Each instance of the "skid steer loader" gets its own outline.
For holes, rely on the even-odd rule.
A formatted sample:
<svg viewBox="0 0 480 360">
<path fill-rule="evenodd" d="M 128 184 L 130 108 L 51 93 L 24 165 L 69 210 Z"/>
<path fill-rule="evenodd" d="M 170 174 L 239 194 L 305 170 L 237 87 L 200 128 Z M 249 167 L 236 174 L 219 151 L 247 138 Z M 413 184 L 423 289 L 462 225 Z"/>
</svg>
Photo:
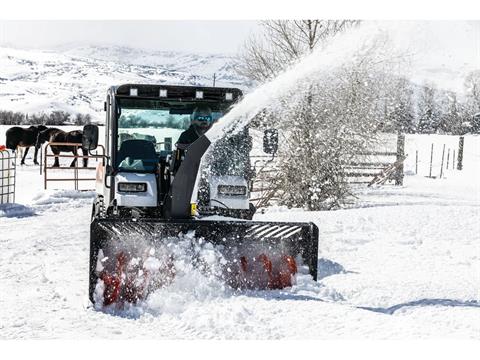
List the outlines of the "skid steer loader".
<svg viewBox="0 0 480 360">
<path fill-rule="evenodd" d="M 248 201 L 251 176 L 249 153 L 252 144 L 247 129 L 235 134 L 233 142 L 226 136 L 213 144 L 214 149 L 226 141 L 227 151 L 212 151 L 213 155 L 222 154 L 208 168 L 207 175 L 200 176 L 201 161 L 211 144 L 208 131 L 181 152 L 175 145 L 180 133 L 189 126 L 190 115 L 198 105 L 208 105 L 218 123 L 242 95 L 240 90 L 232 88 L 126 84 L 108 89 L 105 105 L 105 158 L 97 165 L 96 184 L 97 196 L 93 204 L 90 237 L 89 299 L 95 307 L 118 306 L 143 300 L 153 291 L 172 283 L 181 271 L 176 264 L 179 248 L 189 254 L 191 262 L 212 276 L 220 277 L 229 287 L 244 289 L 279 289 L 292 286 L 297 272 L 307 272 L 317 280 L 318 228 L 312 223 L 250 221 L 254 211 Z M 84 129 L 83 147 L 91 151 L 98 147 L 99 128 L 95 125 L 86 125 Z M 218 256 L 217 272 L 212 271 L 211 264 L 201 258 L 202 249 L 208 249 Z M 226 160 L 237 163 L 237 171 L 223 164 Z M 263 146 L 270 151 L 276 144 L 269 143 Z M 211 217 L 212 213 L 229 216 Z M 198 196 L 203 185 L 203 196 Z M 227 149 L 237 145 L 239 149 Z"/>
</svg>

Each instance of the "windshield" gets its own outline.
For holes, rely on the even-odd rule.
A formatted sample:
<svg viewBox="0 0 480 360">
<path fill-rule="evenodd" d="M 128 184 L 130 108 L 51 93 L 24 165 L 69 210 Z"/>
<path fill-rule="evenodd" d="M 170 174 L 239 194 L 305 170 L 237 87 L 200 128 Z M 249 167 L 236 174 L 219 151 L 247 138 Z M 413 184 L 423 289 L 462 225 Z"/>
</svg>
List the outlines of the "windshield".
<svg viewBox="0 0 480 360">
<path fill-rule="evenodd" d="M 119 169 L 129 171 L 143 171 L 150 172 L 154 170 L 160 156 L 165 156 L 172 151 L 182 132 L 189 128 L 191 122 L 190 115 L 195 107 L 194 103 L 190 108 L 174 109 L 170 108 L 167 104 L 154 101 L 119 99 L 118 103 L 119 115 L 118 119 L 117 158 L 117 165 Z M 220 118 L 224 114 L 218 110 L 211 114 L 214 121 Z"/>
<path fill-rule="evenodd" d="M 168 110 L 145 110 L 122 108 L 121 114 L 118 120 L 118 150 L 120 150 L 122 143 L 126 140 L 133 139 L 146 140 L 152 142 L 157 153 L 163 150 L 172 150 L 172 146 L 176 143 L 181 133 L 190 126 L 190 114 L 170 114 Z"/>
</svg>

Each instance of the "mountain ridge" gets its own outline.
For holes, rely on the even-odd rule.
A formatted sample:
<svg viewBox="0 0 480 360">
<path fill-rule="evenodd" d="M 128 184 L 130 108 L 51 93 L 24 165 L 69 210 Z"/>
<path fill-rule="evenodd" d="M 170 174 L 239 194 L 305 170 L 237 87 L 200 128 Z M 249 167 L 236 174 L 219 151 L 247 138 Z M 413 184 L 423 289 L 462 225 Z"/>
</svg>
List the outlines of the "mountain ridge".
<svg viewBox="0 0 480 360">
<path fill-rule="evenodd" d="M 253 85 L 250 81 L 236 72 L 237 61 L 234 56 L 222 54 L 203 54 L 172 51 L 152 51 L 121 46 L 80 46 L 61 49 L 33 50 L 0 47 L 0 109 L 31 113 L 48 112 L 60 110 L 72 113 L 87 113 L 97 120 L 102 120 L 103 103 L 106 90 L 112 85 L 119 85 L 123 83 L 146 83 L 207 86 L 212 86 L 214 73 L 216 77 L 216 86 L 235 87 L 245 90 Z"/>
</svg>

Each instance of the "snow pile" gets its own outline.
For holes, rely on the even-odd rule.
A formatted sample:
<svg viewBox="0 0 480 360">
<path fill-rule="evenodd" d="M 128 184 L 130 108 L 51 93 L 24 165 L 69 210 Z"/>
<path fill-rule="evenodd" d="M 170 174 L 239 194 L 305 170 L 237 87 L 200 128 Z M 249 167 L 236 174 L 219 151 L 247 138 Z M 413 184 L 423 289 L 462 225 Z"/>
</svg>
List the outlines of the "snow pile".
<svg viewBox="0 0 480 360">
<path fill-rule="evenodd" d="M 95 196 L 95 192 L 91 191 L 62 190 L 61 190 L 45 190 L 33 196 L 32 201 L 32 206 L 43 210 L 50 209 L 60 211 L 67 207 L 73 208 L 85 206 L 85 204 L 91 204 Z"/>
<path fill-rule="evenodd" d="M 144 272 L 148 272 L 148 285 L 142 284 L 142 292 L 148 295 L 134 303 L 123 301 L 111 304 L 104 305 L 105 284 L 101 278 L 97 282 L 94 294 L 95 308 L 110 314 L 136 318 L 147 314 L 152 316 L 173 315 L 180 315 L 187 312 L 192 308 L 213 302 L 233 299 L 239 296 L 250 296 L 268 299 L 307 299 L 327 301 L 340 301 L 344 299 L 335 290 L 313 280 L 306 266 L 299 266 L 299 271 L 295 276 L 293 286 L 279 290 L 252 290 L 238 289 L 235 285 L 231 286 L 235 279 L 234 263 L 227 261 L 222 252 L 223 248 L 201 239 L 195 239 L 193 231 L 180 237 L 164 239 L 161 245 L 146 241 L 146 237 L 120 235 L 115 241 L 115 253 L 128 253 L 128 269 L 140 265 L 141 270 L 135 269 L 136 278 L 132 283 L 141 284 L 144 280 Z M 97 264 L 97 274 L 101 274 L 116 255 L 106 254 L 100 249 Z M 127 270 L 127 275 L 122 275 L 122 285 L 130 282 Z M 160 286 L 150 287 L 160 276 Z M 171 266 L 167 265 L 169 258 L 173 259 Z M 114 273 L 111 266 L 108 274 Z M 145 288 L 152 291 L 144 292 Z M 170 277 L 166 282 L 164 277 Z"/>
<path fill-rule="evenodd" d="M 14 218 L 27 217 L 35 215 L 35 210 L 27 206 L 22 205 L 13 203 L 14 204 L 0 204 L 0 218 L 4 217 L 5 218 Z"/>
<path fill-rule="evenodd" d="M 126 303 L 103 306 L 104 286 L 103 280 L 99 279 L 95 290 L 96 308 L 112 313 L 128 316 L 137 316 L 144 313 L 157 314 L 182 312 L 189 303 L 208 300 L 228 293 L 227 287 L 222 280 L 222 267 L 226 262 L 221 255 L 210 242 L 194 241 L 194 234 L 190 232 L 180 237 L 163 239 L 160 244 L 149 240 L 150 234 L 141 235 L 121 234 L 115 240 L 115 249 L 106 249 L 98 251 L 97 274 L 104 272 L 114 273 L 115 259 L 121 253 L 126 254 L 127 263 L 125 272 L 127 279 L 122 276 L 123 284 L 129 281 L 128 276 L 133 275 L 136 283 L 144 281 L 141 285 L 142 297 L 135 305 Z"/>
</svg>

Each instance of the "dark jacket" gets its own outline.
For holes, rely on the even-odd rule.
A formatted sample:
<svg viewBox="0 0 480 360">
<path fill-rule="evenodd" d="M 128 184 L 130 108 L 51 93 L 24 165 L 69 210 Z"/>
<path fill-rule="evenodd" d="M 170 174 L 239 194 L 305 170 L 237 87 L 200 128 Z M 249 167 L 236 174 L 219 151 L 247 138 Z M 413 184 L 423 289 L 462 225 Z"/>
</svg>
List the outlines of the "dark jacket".
<svg viewBox="0 0 480 360">
<path fill-rule="evenodd" d="M 181 133 L 181 134 L 177 142 L 177 144 L 190 144 L 197 140 L 200 137 L 192 124 L 188 129 Z"/>
</svg>

